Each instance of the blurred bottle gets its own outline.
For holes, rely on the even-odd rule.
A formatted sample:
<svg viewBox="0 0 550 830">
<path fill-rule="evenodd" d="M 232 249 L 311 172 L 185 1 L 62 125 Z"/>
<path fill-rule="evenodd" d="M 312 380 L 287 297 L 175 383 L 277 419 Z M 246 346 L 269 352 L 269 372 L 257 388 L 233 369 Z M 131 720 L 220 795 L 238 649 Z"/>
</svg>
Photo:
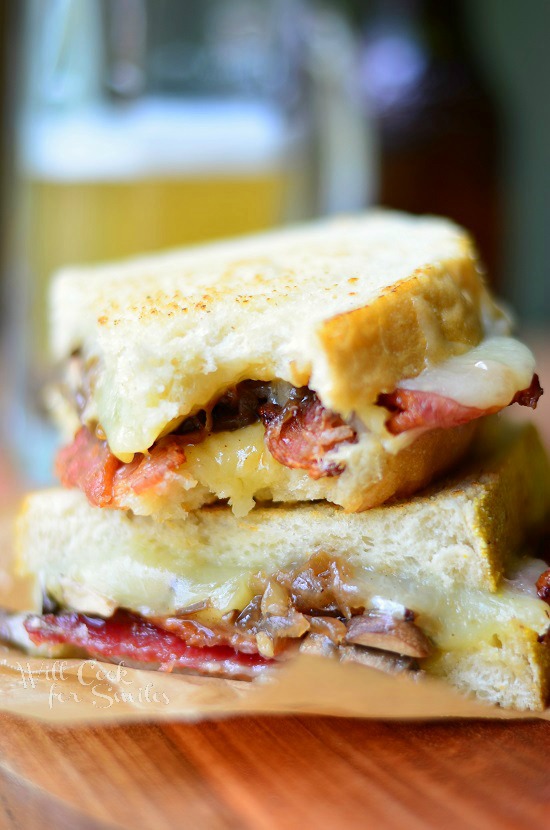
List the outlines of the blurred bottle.
<svg viewBox="0 0 550 830">
<path fill-rule="evenodd" d="M 500 157 L 499 118 L 495 102 L 480 75 L 470 43 L 461 0 L 370 0 L 353 4 L 363 30 L 361 76 L 363 93 L 370 103 L 380 142 L 380 202 L 385 205 L 418 213 L 437 213 L 451 217 L 473 233 L 488 269 L 491 281 L 498 286 L 500 270 L 498 241 L 500 210 L 498 186 Z"/>
<path fill-rule="evenodd" d="M 337 208 L 357 209 L 369 199 L 370 152 L 364 139 L 366 130 L 347 80 L 348 55 L 342 63 L 337 55 L 354 50 L 349 29 L 337 13 L 312 15 L 310 5 L 297 0 L 203 0 L 199 3 L 176 0 L 26 0 L 20 51 L 22 87 L 17 124 L 16 242 L 12 256 L 14 389 L 9 432 L 37 480 L 50 477 L 53 436 L 40 402 L 49 367 L 46 306 L 49 278 L 62 265 L 98 261 L 266 228 Z M 334 101 L 339 101 L 352 148 L 334 144 L 327 133 Z M 314 56 L 322 39 L 329 68 L 321 73 Z M 342 171 L 353 168 L 355 187 L 346 192 Z"/>
</svg>

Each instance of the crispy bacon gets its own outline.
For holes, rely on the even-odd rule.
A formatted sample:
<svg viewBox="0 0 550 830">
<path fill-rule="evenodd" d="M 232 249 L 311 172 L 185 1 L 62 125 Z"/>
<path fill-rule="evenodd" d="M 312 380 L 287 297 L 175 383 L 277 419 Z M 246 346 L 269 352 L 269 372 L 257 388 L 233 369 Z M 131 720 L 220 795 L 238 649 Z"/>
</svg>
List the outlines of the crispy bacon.
<svg viewBox="0 0 550 830">
<path fill-rule="evenodd" d="M 113 497 L 114 477 L 122 463 L 110 452 L 106 441 L 101 441 L 85 427 L 81 427 L 76 434 L 73 443 L 61 449 L 57 455 L 55 463 L 55 471 L 62 484 L 66 487 L 77 486 L 85 493 L 90 503 L 95 506 L 102 507 L 108 506 Z"/>
<path fill-rule="evenodd" d="M 527 406 L 535 410 L 539 399 L 543 393 L 538 374 L 534 373 L 530 386 L 527 389 L 518 391 L 510 403 L 510 405 L 517 403 L 522 406 Z"/>
<path fill-rule="evenodd" d="M 162 487 L 169 473 L 177 471 L 186 461 L 185 447 L 205 440 L 211 432 L 240 429 L 259 417 L 264 424 L 266 447 L 278 462 L 288 467 L 306 470 L 311 477 L 338 476 L 343 468 L 336 461 L 326 461 L 326 454 L 340 444 L 357 442 L 357 433 L 339 415 L 326 409 L 313 391 L 306 387 L 295 389 L 284 406 L 268 402 L 269 385 L 256 381 L 244 381 L 225 394 L 202 420 L 197 416 L 187 420 L 173 433 L 157 441 L 147 455 L 138 453 L 130 464 L 123 464 L 110 452 L 107 442 L 99 439 L 84 426 L 78 431 L 72 444 L 62 449 L 56 458 L 56 473 L 65 487 L 80 487 L 92 505 L 102 507 L 124 507 L 130 494 L 139 495 L 148 490 Z M 390 411 L 386 426 L 390 433 L 397 434 L 414 429 L 452 428 L 497 411 L 502 407 L 483 409 L 465 406 L 449 398 L 433 393 L 397 388 L 393 393 L 380 395 L 377 403 Z M 529 387 L 518 392 L 510 402 L 535 408 L 543 391 L 536 373 Z"/>
<path fill-rule="evenodd" d="M 462 425 L 480 417 L 500 411 L 503 407 L 499 406 L 485 409 L 465 406 L 450 398 L 430 392 L 397 388 L 393 393 L 380 395 L 377 403 L 390 411 L 390 416 L 386 422 L 386 427 L 390 433 L 395 434 L 418 428 L 430 429 L 439 428 L 446 429 Z M 515 403 L 535 409 L 543 390 L 540 386 L 539 377 L 535 374 L 528 389 L 522 390 L 515 395 L 509 405 Z"/>
<path fill-rule="evenodd" d="M 241 652 L 254 654 L 258 652 L 255 637 L 242 629 L 237 628 L 229 621 L 225 623 L 221 622 L 215 625 L 207 625 L 191 616 L 169 616 L 151 619 L 157 626 L 185 640 L 188 645 L 196 647 L 229 646 Z"/>
<path fill-rule="evenodd" d="M 342 472 L 342 468 L 338 463 L 326 460 L 326 453 L 341 443 L 356 443 L 358 434 L 339 415 L 326 409 L 314 392 L 306 387 L 302 387 L 284 406 L 268 403 L 259 408 L 260 417 L 266 430 L 265 437 L 266 445 L 275 459 L 287 467 L 305 469 L 312 478 L 317 479 L 324 476 L 336 476 Z"/>
<path fill-rule="evenodd" d="M 85 427 L 81 427 L 75 437 L 73 443 L 61 449 L 56 458 L 55 470 L 62 484 L 67 487 L 79 487 L 85 494 L 92 505 L 100 507 L 117 507 L 123 495 L 130 491 L 138 494 L 162 484 L 167 473 L 178 469 L 186 460 L 184 448 L 187 442 L 184 436 L 169 435 L 155 443 L 148 455 L 137 454 L 132 462 L 125 465 L 110 452 L 107 442 L 99 439 Z"/>
<path fill-rule="evenodd" d="M 541 574 L 538 579 L 536 583 L 537 593 L 540 599 L 550 604 L 550 568 Z"/>
<path fill-rule="evenodd" d="M 114 494 L 116 499 L 117 491 L 131 490 L 138 495 L 149 489 L 154 488 L 161 484 L 165 477 L 166 473 L 177 470 L 186 461 L 185 450 L 186 442 L 184 436 L 169 435 L 162 438 L 155 443 L 147 455 L 137 453 L 132 462 L 120 466 L 115 475 L 114 486 Z"/>
<path fill-rule="evenodd" d="M 390 416 L 386 422 L 386 428 L 394 435 L 417 428 L 423 428 L 427 429 L 456 427 L 487 414 L 486 410 L 462 405 L 452 399 L 430 392 L 401 389 L 397 388 L 393 393 L 380 395 L 377 403 L 390 411 Z"/>
<path fill-rule="evenodd" d="M 270 661 L 257 654 L 242 653 L 226 645 L 220 645 L 197 647 L 189 644 L 182 638 L 137 615 L 118 609 L 113 616 L 107 619 L 75 613 L 48 614 L 43 616 L 31 615 L 25 620 L 25 627 L 34 645 L 55 644 L 64 644 L 83 651 L 92 657 L 132 661 L 165 671 L 185 669 L 196 673 L 246 679 L 253 677 L 268 666 Z"/>
</svg>

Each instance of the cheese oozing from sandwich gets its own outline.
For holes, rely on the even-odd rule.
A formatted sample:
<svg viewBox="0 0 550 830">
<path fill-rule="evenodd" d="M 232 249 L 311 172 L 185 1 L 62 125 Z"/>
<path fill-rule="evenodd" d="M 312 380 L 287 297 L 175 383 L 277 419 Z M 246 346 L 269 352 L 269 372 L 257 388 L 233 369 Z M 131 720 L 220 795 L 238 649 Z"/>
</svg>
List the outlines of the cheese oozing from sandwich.
<svg viewBox="0 0 550 830">
<path fill-rule="evenodd" d="M 145 453 L 158 438 L 244 380 L 282 380 L 296 387 L 310 386 L 326 408 L 346 419 L 371 407 L 381 392 L 392 392 L 399 381 L 471 348 L 483 339 L 486 323 L 503 317 L 484 286 L 472 243 L 463 230 L 444 220 L 376 211 L 365 215 L 322 221 L 306 226 L 100 267 L 65 270 L 53 281 L 51 330 L 54 356 L 61 362 L 78 352 L 93 378 L 86 403 L 85 422 L 100 424 L 114 455 L 128 463 L 136 452 Z"/>
<path fill-rule="evenodd" d="M 465 406 L 485 410 L 507 407 L 518 391 L 529 388 L 535 369 L 535 358 L 528 347 L 516 339 L 509 337 L 489 337 L 473 348 L 463 354 L 452 357 L 440 364 L 425 370 L 415 377 L 405 379 L 398 384 L 400 388 L 416 391 L 429 392 L 455 401 Z"/>
<path fill-rule="evenodd" d="M 69 486 L 81 486 L 95 505 L 134 510 L 138 514 L 170 519 L 217 499 L 228 499 L 236 515 L 245 515 L 257 501 L 299 501 L 325 499 L 351 510 L 365 509 L 398 493 L 412 490 L 414 485 L 425 483 L 445 465 L 435 462 L 431 471 L 422 443 L 409 451 L 414 469 L 416 455 L 425 459 L 423 470 L 417 469 L 412 480 L 403 476 L 391 485 L 392 471 L 411 464 L 411 459 L 403 454 L 424 432 L 439 428 L 450 430 L 511 403 L 519 391 L 528 387 L 533 377 L 534 359 L 528 348 L 511 337 L 491 337 L 463 355 L 456 356 L 398 384 L 398 394 L 405 390 L 417 408 L 411 425 L 394 435 L 385 405 L 372 405 L 363 420 L 355 415 L 346 429 L 343 419 L 327 420 L 321 403 L 310 392 L 300 393 L 287 383 L 243 384 L 243 392 L 237 387 L 222 408 L 214 402 L 205 418 L 211 421 L 213 433 L 199 423 L 199 435 L 177 429 L 173 441 L 182 444 L 177 458 L 168 464 L 158 445 L 144 460 L 149 472 L 136 483 L 131 464 L 120 468 L 116 475 L 117 482 L 113 495 L 94 502 L 88 463 L 98 463 L 92 437 L 92 462 L 87 461 L 86 444 L 78 439 L 68 461 L 62 456 L 58 466 L 62 482 Z M 272 420 L 257 420 L 263 411 L 262 398 L 271 402 L 268 408 L 279 413 L 280 432 L 275 432 L 277 443 L 272 442 Z M 75 461 L 80 475 L 70 475 Z M 314 415 L 307 420 L 312 404 Z M 160 443 L 170 441 L 170 433 Z"/>
<path fill-rule="evenodd" d="M 219 498 L 228 499 L 239 516 L 251 509 L 256 501 L 297 501 L 325 499 L 352 511 L 365 510 L 390 498 L 410 494 L 453 465 L 465 453 L 476 428 L 467 424 L 514 402 L 535 407 L 540 390 L 529 350 L 508 335 L 509 323 L 486 289 L 471 240 L 463 230 L 445 220 L 378 211 L 101 267 L 66 270 L 54 280 L 52 294 L 52 339 L 56 357 L 67 364 L 68 401 L 57 406 L 69 446 L 59 455 L 57 469 L 63 485 L 82 487 L 91 503 L 169 519 Z"/>
</svg>

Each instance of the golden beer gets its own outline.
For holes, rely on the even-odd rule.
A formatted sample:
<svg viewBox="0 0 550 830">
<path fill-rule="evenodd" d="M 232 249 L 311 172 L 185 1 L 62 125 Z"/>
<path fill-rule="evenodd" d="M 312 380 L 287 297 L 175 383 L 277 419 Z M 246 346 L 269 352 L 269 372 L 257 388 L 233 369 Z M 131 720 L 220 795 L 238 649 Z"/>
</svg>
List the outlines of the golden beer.
<svg viewBox="0 0 550 830">
<path fill-rule="evenodd" d="M 50 277 L 59 268 L 68 264 L 97 262 L 267 228 L 282 221 L 287 194 L 287 175 L 274 170 L 262 172 L 190 176 L 183 178 L 146 178 L 127 181 L 60 181 L 35 178 L 27 181 L 28 263 L 32 277 L 31 319 L 35 356 L 31 364 L 40 371 L 46 356 L 47 289 Z"/>
<path fill-rule="evenodd" d="M 264 229 L 310 216 L 317 199 L 312 176 L 318 165 L 317 147 L 312 141 L 312 111 L 303 97 L 311 82 L 304 69 L 306 59 L 286 4 L 209 0 L 203 3 L 99 3 L 94 0 L 67 0 L 61 3 L 26 2 L 17 49 L 21 64 L 21 86 L 15 117 L 13 220 L 10 236 L 10 337 L 14 359 L 10 363 L 10 431 L 25 466 L 36 480 L 48 480 L 55 437 L 45 416 L 42 391 L 59 369 L 51 366 L 48 344 L 48 289 L 51 278 L 62 266 L 97 263 Z"/>
</svg>

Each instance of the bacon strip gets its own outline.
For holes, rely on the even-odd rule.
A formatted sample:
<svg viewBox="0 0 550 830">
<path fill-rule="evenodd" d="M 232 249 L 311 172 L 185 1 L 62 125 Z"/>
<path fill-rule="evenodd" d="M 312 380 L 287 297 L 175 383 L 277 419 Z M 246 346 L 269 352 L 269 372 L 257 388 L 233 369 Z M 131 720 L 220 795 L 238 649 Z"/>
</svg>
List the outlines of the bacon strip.
<svg viewBox="0 0 550 830">
<path fill-rule="evenodd" d="M 543 390 L 540 383 L 538 374 L 535 373 L 528 388 L 517 392 L 509 405 L 516 403 L 522 406 L 527 406 L 533 409 L 536 409 L 539 398 L 543 395 Z"/>
<path fill-rule="evenodd" d="M 110 451 L 106 441 L 100 441 L 86 427 L 81 427 L 76 434 L 73 443 L 61 449 L 57 455 L 55 463 L 55 473 L 65 487 L 79 487 L 86 495 L 90 503 L 95 506 L 102 507 L 108 506 L 113 497 L 114 477 L 121 463 Z"/>
<path fill-rule="evenodd" d="M 92 505 L 100 507 L 116 507 L 128 490 L 140 494 L 147 490 L 162 485 L 167 473 L 178 469 L 186 460 L 184 448 L 187 442 L 184 436 L 170 435 L 157 441 L 148 455 L 137 454 L 132 462 L 125 465 L 110 452 L 107 442 L 99 439 L 85 427 L 80 427 L 72 444 L 61 449 L 57 456 L 55 466 L 56 473 L 64 487 L 78 487 L 83 491 Z"/>
<path fill-rule="evenodd" d="M 196 647 L 188 644 L 180 637 L 135 614 L 119 609 L 108 619 L 67 612 L 59 614 L 31 615 L 25 620 L 25 627 L 33 643 L 37 645 L 50 644 L 65 644 L 82 650 L 92 657 L 134 661 L 164 671 L 183 669 L 207 675 L 249 679 L 267 667 L 270 662 L 258 654 L 242 653 L 226 645 Z"/>
<path fill-rule="evenodd" d="M 238 428 L 253 421 L 256 413 L 264 424 L 266 447 L 278 462 L 290 468 L 304 469 L 313 478 L 339 475 L 343 468 L 336 462 L 326 461 L 326 454 L 340 443 L 356 443 L 356 431 L 337 414 L 326 409 L 313 391 L 305 387 L 298 389 L 284 406 L 259 402 L 267 396 L 265 387 L 257 382 L 245 382 L 222 398 L 213 412 L 217 414 L 216 418 L 209 417 L 205 426 L 193 431 L 172 433 L 156 442 L 147 455 L 137 454 L 131 463 L 123 464 L 110 451 L 106 442 L 99 439 L 84 426 L 78 431 L 73 442 L 59 452 L 56 461 L 56 473 L 64 487 L 80 487 L 92 505 L 100 507 L 125 507 L 130 493 L 139 495 L 148 490 L 162 487 L 169 473 L 177 471 L 186 461 L 185 447 L 193 443 L 200 443 L 213 430 Z M 452 428 L 491 413 L 499 411 L 501 407 L 483 409 L 465 406 L 449 398 L 433 393 L 398 388 L 393 393 L 380 395 L 377 403 L 391 412 L 385 426 L 393 435 L 414 429 Z M 536 373 L 529 387 L 518 392 L 510 403 L 535 408 L 543 391 Z"/>
<path fill-rule="evenodd" d="M 421 428 L 428 429 L 440 428 L 446 429 L 462 425 L 480 417 L 500 411 L 503 407 L 499 406 L 485 409 L 465 406 L 452 399 L 430 392 L 398 388 L 393 393 L 380 395 L 376 403 L 389 410 L 391 414 L 386 423 L 386 428 L 394 435 L 413 429 Z M 543 392 L 537 375 L 535 374 L 528 388 L 517 393 L 508 406 L 514 403 L 535 408 Z"/>
<path fill-rule="evenodd" d="M 216 625 L 205 625 L 198 620 L 190 617 L 173 616 L 155 618 L 152 620 L 158 627 L 173 634 L 182 639 L 189 645 L 199 648 L 223 645 L 228 646 L 240 652 L 254 654 L 259 652 L 254 636 L 230 623 L 225 624 L 221 622 Z"/>
<path fill-rule="evenodd" d="M 138 495 L 161 484 L 165 477 L 166 473 L 175 471 L 185 463 L 186 457 L 184 448 L 188 442 L 183 436 L 175 435 L 168 435 L 155 443 L 146 456 L 138 452 L 131 463 L 121 465 L 115 474 L 114 487 L 114 494 L 116 499 L 117 491 L 131 490 Z"/>
<path fill-rule="evenodd" d="M 550 604 L 550 568 L 541 574 L 537 580 L 536 585 L 538 597 L 549 604 Z"/>
<path fill-rule="evenodd" d="M 298 390 L 296 397 L 291 399 L 283 406 L 272 404 L 266 404 L 260 407 L 259 414 L 265 428 L 265 440 L 269 451 L 276 460 L 287 467 L 305 469 L 312 478 L 317 479 L 324 476 L 336 476 L 342 472 L 342 467 L 335 462 L 328 462 L 324 456 L 337 445 L 343 443 L 356 443 L 358 434 L 339 415 L 326 409 L 322 404 L 315 393 L 306 387 Z"/>
</svg>

